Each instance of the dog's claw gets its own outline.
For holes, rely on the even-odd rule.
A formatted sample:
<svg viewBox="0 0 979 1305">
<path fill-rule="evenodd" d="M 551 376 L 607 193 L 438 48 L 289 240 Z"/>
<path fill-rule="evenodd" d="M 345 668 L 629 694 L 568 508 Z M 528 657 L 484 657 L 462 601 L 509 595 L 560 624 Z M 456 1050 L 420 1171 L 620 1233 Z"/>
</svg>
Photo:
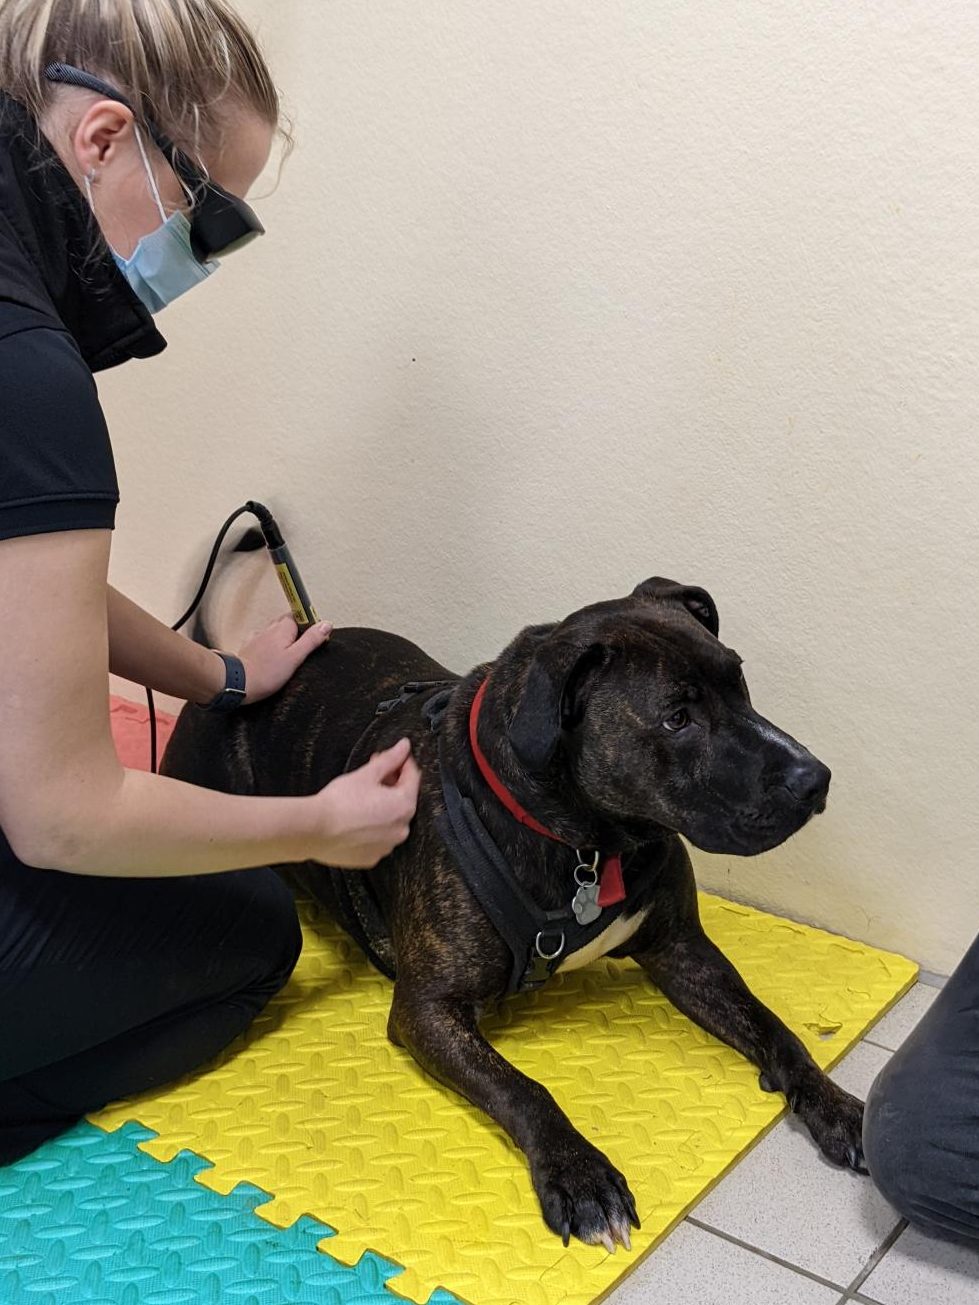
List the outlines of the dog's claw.
<svg viewBox="0 0 979 1305">
<path fill-rule="evenodd" d="M 618 1244 L 631 1249 L 630 1221 L 637 1223 L 634 1200 L 624 1177 L 614 1168 L 603 1154 L 582 1139 L 576 1139 L 572 1149 L 565 1141 L 560 1156 L 534 1163 L 532 1169 L 534 1182 L 546 1223 L 568 1246 L 572 1236 L 589 1245 L 603 1246 L 609 1254 L 615 1254 Z M 550 1147 L 552 1156 L 556 1147 Z"/>
<path fill-rule="evenodd" d="M 629 1227 L 627 1213 L 610 1219 L 610 1224 L 614 1240 L 617 1244 L 621 1244 L 626 1250 L 631 1250 Z"/>
<path fill-rule="evenodd" d="M 641 1227 L 634 1198 L 627 1185 L 623 1181 L 619 1188 L 620 1192 L 628 1219 L 631 1224 L 638 1229 Z M 626 1234 L 628 1237 L 628 1224 L 622 1223 L 626 1230 Z"/>
<path fill-rule="evenodd" d="M 810 1081 L 795 1088 L 790 1097 L 790 1104 L 808 1128 L 823 1153 L 831 1163 L 865 1173 L 862 1140 L 863 1103 L 822 1074 L 816 1074 Z"/>
<path fill-rule="evenodd" d="M 572 1202 L 566 1193 L 561 1193 L 561 1234 L 563 1245 L 568 1248 L 570 1242 L 574 1211 Z"/>
<path fill-rule="evenodd" d="M 868 1175 L 869 1172 L 866 1166 L 862 1146 L 856 1145 L 851 1145 L 847 1150 L 847 1161 L 850 1167 L 856 1172 L 863 1175 Z"/>
<path fill-rule="evenodd" d="M 759 1075 L 758 1083 L 761 1090 L 767 1093 L 776 1093 L 778 1089 L 776 1085 L 767 1073 L 763 1072 Z"/>
</svg>

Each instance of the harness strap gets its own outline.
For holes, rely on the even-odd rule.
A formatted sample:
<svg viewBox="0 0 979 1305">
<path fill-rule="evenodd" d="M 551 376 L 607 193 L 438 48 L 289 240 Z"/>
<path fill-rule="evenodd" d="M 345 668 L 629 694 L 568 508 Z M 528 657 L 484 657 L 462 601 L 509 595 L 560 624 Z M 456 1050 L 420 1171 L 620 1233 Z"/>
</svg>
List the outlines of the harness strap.
<svg viewBox="0 0 979 1305">
<path fill-rule="evenodd" d="M 385 714 L 410 701 L 420 692 L 448 685 L 454 686 L 459 680 L 434 680 L 432 681 L 409 681 L 402 685 L 397 696 L 380 702 L 375 709 L 375 716 Z"/>
<path fill-rule="evenodd" d="M 599 903 L 603 909 L 597 918 L 585 926 L 579 923 L 571 904 L 556 910 L 544 910 L 520 882 L 479 815 L 472 799 L 462 794 L 447 768 L 440 736 L 439 761 L 445 812 L 436 817 L 435 825 L 462 878 L 512 955 L 512 965 L 507 995 L 543 986 L 566 958 L 585 947 L 609 927 L 625 908 L 625 895 L 619 858 L 607 858 Z M 330 869 L 335 896 L 345 919 L 341 921 L 377 969 L 390 978 L 395 978 L 393 947 L 379 902 L 371 886 L 371 876 Z M 419 693 L 432 690 L 422 706 L 422 715 L 434 733 L 440 733 L 441 722 L 458 680 L 407 682 L 397 696 L 377 705 L 375 718 L 412 701 Z M 376 724 L 374 720 L 352 749 L 346 769 L 351 769 L 364 741 Z M 520 822 L 533 829 L 532 819 Z M 604 883 L 611 868 L 610 883 Z"/>
<path fill-rule="evenodd" d="M 553 928 L 549 915 L 557 915 L 563 923 L 564 912 L 543 913 L 514 877 L 507 862 L 481 822 L 470 799 L 464 797 L 442 767 L 442 779 L 446 810 L 436 818 L 436 828 L 468 887 L 511 952 L 512 966 L 507 990 L 508 995 L 530 986 L 537 987 L 548 979 L 564 953 L 565 935 L 560 926 Z M 528 982 L 528 971 L 535 968 L 536 951 L 535 940 L 543 940 L 543 950 L 554 954 L 543 974 L 537 974 L 535 983 Z"/>
<path fill-rule="evenodd" d="M 472 800 L 462 795 L 445 764 L 440 745 L 440 769 L 446 812 L 436 818 L 436 827 L 465 882 L 514 957 L 507 995 L 543 986 L 567 957 L 582 949 L 603 932 L 622 912 L 624 903 L 618 903 L 587 925 L 580 925 L 570 905 L 556 910 L 544 910 L 522 885 L 479 816 Z"/>
</svg>

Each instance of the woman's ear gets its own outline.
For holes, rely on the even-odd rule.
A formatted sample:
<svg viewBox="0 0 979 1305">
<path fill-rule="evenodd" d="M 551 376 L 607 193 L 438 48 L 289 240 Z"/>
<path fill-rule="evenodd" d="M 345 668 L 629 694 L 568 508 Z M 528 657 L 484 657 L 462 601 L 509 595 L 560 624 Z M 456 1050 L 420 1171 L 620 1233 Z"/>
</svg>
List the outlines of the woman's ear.
<svg viewBox="0 0 979 1305">
<path fill-rule="evenodd" d="M 83 176 L 90 176 L 113 161 L 122 147 L 126 147 L 133 138 L 133 113 L 127 106 L 102 98 L 90 106 L 78 122 L 71 135 L 73 151 Z"/>
</svg>

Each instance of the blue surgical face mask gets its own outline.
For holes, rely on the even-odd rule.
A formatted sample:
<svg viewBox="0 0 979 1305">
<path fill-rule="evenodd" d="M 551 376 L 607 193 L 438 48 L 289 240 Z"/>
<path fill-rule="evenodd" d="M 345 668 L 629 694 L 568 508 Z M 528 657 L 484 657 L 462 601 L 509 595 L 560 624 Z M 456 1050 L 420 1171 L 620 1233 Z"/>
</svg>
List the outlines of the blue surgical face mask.
<svg viewBox="0 0 979 1305">
<path fill-rule="evenodd" d="M 168 217 L 162 203 L 154 175 L 148 161 L 139 128 L 133 128 L 154 199 L 161 218 L 161 225 L 141 239 L 127 259 L 112 250 L 116 264 L 134 291 L 151 313 L 157 313 L 181 295 L 208 278 L 219 265 L 217 260 L 200 263 L 192 251 L 189 220 L 183 212 L 177 211 Z M 85 178 L 90 205 L 92 201 L 90 180 Z"/>
</svg>

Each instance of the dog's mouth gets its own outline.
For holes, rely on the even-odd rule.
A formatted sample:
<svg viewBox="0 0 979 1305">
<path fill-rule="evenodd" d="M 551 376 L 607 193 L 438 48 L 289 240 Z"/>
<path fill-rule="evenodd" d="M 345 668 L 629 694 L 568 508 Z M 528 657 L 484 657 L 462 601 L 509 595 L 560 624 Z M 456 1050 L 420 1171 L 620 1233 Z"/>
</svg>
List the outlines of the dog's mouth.
<svg viewBox="0 0 979 1305">
<path fill-rule="evenodd" d="M 729 818 L 711 828 L 708 820 L 706 828 L 680 831 L 698 848 L 711 853 L 744 856 L 755 856 L 774 849 L 782 844 L 804 827 L 813 817 L 823 812 L 827 804 L 826 797 L 822 796 L 815 802 L 801 802 L 787 790 L 783 790 L 791 801 L 761 807 L 748 811 L 743 810 L 730 813 Z"/>
<path fill-rule="evenodd" d="M 738 833 L 748 845 L 756 844 L 748 854 L 759 854 L 779 846 L 808 824 L 816 816 L 826 810 L 827 798 L 822 796 L 814 802 L 802 802 L 789 793 L 792 800 L 789 806 L 773 812 L 759 812 L 756 817 L 739 823 Z"/>
<path fill-rule="evenodd" d="M 821 814 L 826 810 L 828 799 L 827 793 L 823 793 L 813 801 L 798 798 L 787 785 L 781 784 L 778 789 L 788 796 L 791 805 L 805 813 L 802 820 L 802 824 L 806 823 L 815 815 Z"/>
</svg>

